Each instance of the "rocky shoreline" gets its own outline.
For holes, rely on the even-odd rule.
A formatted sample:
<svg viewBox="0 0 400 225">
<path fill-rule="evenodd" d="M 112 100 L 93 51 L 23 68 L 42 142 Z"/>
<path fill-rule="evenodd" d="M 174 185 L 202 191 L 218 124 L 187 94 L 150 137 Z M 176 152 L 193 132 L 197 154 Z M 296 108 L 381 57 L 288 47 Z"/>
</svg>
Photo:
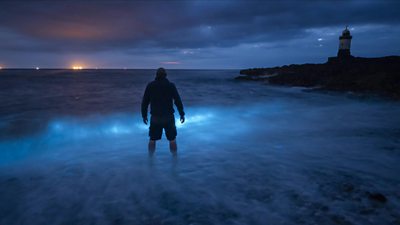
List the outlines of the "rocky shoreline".
<svg viewBox="0 0 400 225">
<path fill-rule="evenodd" d="M 263 81 L 269 84 L 278 85 L 312 87 L 323 90 L 342 91 L 349 91 L 364 94 L 373 94 L 390 97 L 400 100 L 400 56 L 386 56 L 388 57 L 372 58 L 353 57 L 346 59 L 330 58 L 327 63 L 319 64 L 299 64 L 287 65 L 279 67 L 246 69 L 239 72 L 242 74 L 234 79 L 238 80 Z"/>
</svg>

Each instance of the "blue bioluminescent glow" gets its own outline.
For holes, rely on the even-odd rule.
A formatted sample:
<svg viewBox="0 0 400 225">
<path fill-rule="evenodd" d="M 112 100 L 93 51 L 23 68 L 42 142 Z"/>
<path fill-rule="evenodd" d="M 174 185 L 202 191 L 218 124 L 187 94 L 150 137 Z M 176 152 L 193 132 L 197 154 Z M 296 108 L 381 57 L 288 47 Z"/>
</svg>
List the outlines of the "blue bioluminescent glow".
<svg viewBox="0 0 400 225">
<path fill-rule="evenodd" d="M 97 116 L 95 115 L 83 118 L 71 117 L 60 118 L 49 121 L 47 129 L 39 131 L 33 137 L 22 137 L 14 141 L 0 142 L 0 147 L 6 150 L 1 153 L 9 155 L 2 158 L 15 159 L 19 159 L 46 152 L 46 151 L 57 152 L 60 146 L 66 146 L 72 152 L 73 147 L 68 147 L 78 143 L 87 141 L 91 143 L 96 143 L 105 142 L 105 144 L 128 140 L 133 144 L 144 146 L 142 140 L 148 139 L 148 133 L 149 125 L 145 125 L 139 115 L 119 114 L 109 114 L 111 115 Z M 252 114 L 242 112 L 242 108 L 228 108 L 220 107 L 198 108 L 188 108 L 186 118 L 183 124 L 179 121 L 179 116 L 176 116 L 176 124 L 178 132 L 178 140 L 184 140 L 189 136 L 192 140 L 207 141 L 222 141 L 243 133 L 248 131 L 251 124 L 240 118 L 257 115 L 257 105 L 255 105 Z M 270 113 L 274 113 L 269 105 Z"/>
<path fill-rule="evenodd" d="M 118 116 L 109 116 L 109 118 L 101 118 L 103 121 L 92 120 L 87 121 L 81 120 L 69 120 L 67 119 L 51 121 L 49 124 L 47 132 L 55 136 L 62 136 L 68 138 L 87 138 L 95 136 L 125 135 L 130 134 L 137 133 L 141 131 L 149 129 L 149 125 L 144 124 L 138 117 L 129 117 L 125 115 Z M 193 115 L 186 116 L 185 121 L 182 125 L 178 116 L 176 119 L 176 125 L 178 129 L 183 129 L 187 127 L 201 127 L 208 126 L 213 117 L 213 113 L 196 113 Z"/>
<path fill-rule="evenodd" d="M 184 128 L 193 125 L 202 126 L 200 125 L 205 125 L 206 123 L 210 123 L 210 121 L 213 117 L 213 114 L 211 113 L 207 113 L 203 114 L 196 114 L 192 116 L 188 116 L 185 118 L 185 122 L 183 124 L 181 123 L 179 118 L 176 119 L 175 123 L 178 129 L 179 128 Z"/>
</svg>

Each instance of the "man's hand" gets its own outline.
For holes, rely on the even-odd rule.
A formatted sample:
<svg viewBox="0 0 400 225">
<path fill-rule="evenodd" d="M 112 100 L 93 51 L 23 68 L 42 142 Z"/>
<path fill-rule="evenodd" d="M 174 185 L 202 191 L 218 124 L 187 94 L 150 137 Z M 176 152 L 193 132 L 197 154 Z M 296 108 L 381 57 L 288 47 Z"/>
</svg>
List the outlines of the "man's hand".
<svg viewBox="0 0 400 225">
<path fill-rule="evenodd" d="M 148 119 L 149 118 L 145 117 L 144 116 L 143 121 L 147 126 L 148 122 Z"/>
<path fill-rule="evenodd" d="M 185 121 L 185 117 L 183 116 L 180 117 L 180 122 L 183 124 Z"/>
</svg>

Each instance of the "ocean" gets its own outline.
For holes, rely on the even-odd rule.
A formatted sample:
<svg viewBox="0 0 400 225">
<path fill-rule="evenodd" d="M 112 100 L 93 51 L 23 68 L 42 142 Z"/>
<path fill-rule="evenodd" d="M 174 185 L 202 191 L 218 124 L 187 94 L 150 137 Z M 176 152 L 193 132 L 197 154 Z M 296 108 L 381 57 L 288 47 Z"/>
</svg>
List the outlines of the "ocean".
<svg viewBox="0 0 400 225">
<path fill-rule="evenodd" d="M 154 79 L 156 70 L 0 70 L 0 225 L 29 224 L 139 224 L 337 224 L 395 224 L 400 222 L 400 103 L 392 100 L 361 96 L 350 93 L 323 93 L 295 87 L 277 87 L 258 82 L 240 82 L 233 79 L 240 72 L 236 70 L 167 70 L 169 79 L 176 84 L 185 107 L 186 123 L 180 124 L 176 115 L 178 152 L 175 158 L 169 151 L 165 136 L 158 142 L 155 154 L 151 158 L 147 152 L 148 128 L 141 120 L 140 103 L 146 84 Z"/>
</svg>

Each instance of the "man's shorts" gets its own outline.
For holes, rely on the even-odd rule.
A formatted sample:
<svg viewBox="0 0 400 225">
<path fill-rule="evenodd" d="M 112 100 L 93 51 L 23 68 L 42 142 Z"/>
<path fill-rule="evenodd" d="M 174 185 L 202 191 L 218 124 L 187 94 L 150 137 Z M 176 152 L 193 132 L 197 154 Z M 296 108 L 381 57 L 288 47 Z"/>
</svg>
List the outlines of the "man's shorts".
<svg viewBox="0 0 400 225">
<path fill-rule="evenodd" d="M 160 140 L 162 136 L 163 129 L 165 130 L 165 134 L 168 140 L 170 141 L 175 139 L 177 135 L 177 132 L 175 124 L 175 120 L 174 115 L 169 115 L 171 116 L 151 116 L 150 122 L 149 135 L 151 140 Z"/>
</svg>

